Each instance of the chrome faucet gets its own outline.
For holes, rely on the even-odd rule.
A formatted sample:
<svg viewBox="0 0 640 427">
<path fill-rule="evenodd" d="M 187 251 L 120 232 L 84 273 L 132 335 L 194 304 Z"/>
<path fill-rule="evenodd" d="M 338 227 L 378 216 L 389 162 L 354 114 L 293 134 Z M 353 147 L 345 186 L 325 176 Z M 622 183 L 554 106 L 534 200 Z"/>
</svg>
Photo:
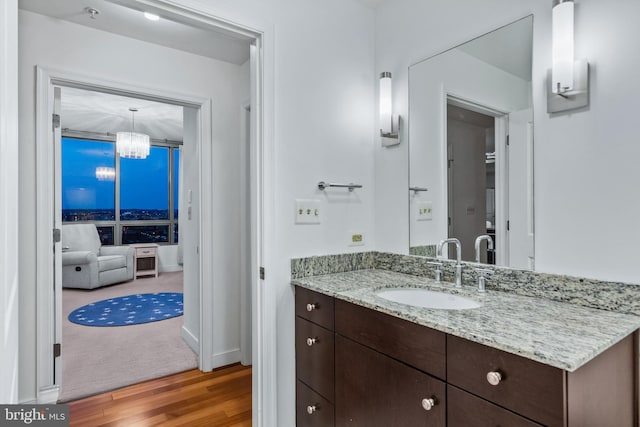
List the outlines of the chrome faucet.
<svg viewBox="0 0 640 427">
<path fill-rule="evenodd" d="M 441 258 L 443 246 L 446 244 L 454 243 L 456 247 L 456 266 L 455 281 L 456 287 L 462 287 L 462 276 L 461 253 L 461 245 L 460 241 L 456 238 L 447 238 L 449 239 L 442 240 L 438 243 L 437 248 L 436 256 Z"/>
<path fill-rule="evenodd" d="M 490 251 L 494 249 L 494 245 L 492 237 L 489 235 L 481 235 L 476 238 L 475 243 L 475 259 L 476 263 L 480 263 L 480 245 L 482 240 L 487 240 L 487 247 Z"/>
</svg>

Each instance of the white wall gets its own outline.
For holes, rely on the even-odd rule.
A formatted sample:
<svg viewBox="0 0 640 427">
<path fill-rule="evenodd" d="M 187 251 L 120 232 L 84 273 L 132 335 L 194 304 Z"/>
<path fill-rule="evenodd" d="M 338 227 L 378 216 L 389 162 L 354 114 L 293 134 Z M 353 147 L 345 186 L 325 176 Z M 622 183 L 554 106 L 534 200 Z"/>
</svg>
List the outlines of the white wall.
<svg viewBox="0 0 640 427">
<path fill-rule="evenodd" d="M 274 163 L 268 168 L 274 172 L 272 184 L 267 190 L 274 197 L 266 201 L 266 208 L 272 215 L 274 228 L 264 231 L 272 238 L 264 249 L 267 258 L 265 291 L 275 302 L 276 342 L 271 343 L 277 354 L 277 394 L 266 399 L 277 399 L 277 426 L 295 426 L 295 387 L 293 290 L 290 284 L 290 258 L 310 255 L 374 250 L 374 192 L 373 121 L 375 106 L 374 89 L 377 81 L 374 74 L 373 11 L 356 1 L 334 0 L 282 0 L 192 1 L 182 0 L 181 3 L 196 5 L 216 15 L 270 30 L 273 59 L 274 109 L 273 138 L 275 149 L 267 155 Z M 294 225 L 294 202 L 295 198 L 318 198 L 323 212 L 323 223 L 318 225 Z M 333 189 L 322 194 L 316 188 L 319 180 L 359 183 L 365 187 L 350 193 L 345 189 Z M 349 231 L 361 231 L 367 241 L 365 246 L 348 247 Z M 263 408 L 270 413 L 273 408 Z"/>
<path fill-rule="evenodd" d="M 376 71 L 388 70 L 394 73 L 395 108 L 407 116 L 407 67 L 414 62 L 529 14 L 534 13 L 533 95 L 535 128 L 535 240 L 536 270 L 639 283 L 640 264 L 633 260 L 640 234 L 635 212 L 640 208 L 640 201 L 633 194 L 633 185 L 640 180 L 640 169 L 636 165 L 640 154 L 635 120 L 640 102 L 640 84 L 634 74 L 640 65 L 635 42 L 640 36 L 635 17 L 640 16 L 640 3 L 634 0 L 615 0 L 606 2 L 576 1 L 576 57 L 586 57 L 592 65 L 590 106 L 585 110 L 551 117 L 546 112 L 545 75 L 550 63 L 551 3 L 522 0 L 502 0 L 443 2 L 425 2 L 421 0 L 399 0 L 385 3 L 376 12 Z M 387 172 L 405 170 L 407 162 L 407 147 L 405 143 L 394 154 L 378 149 L 376 155 L 376 178 L 378 183 L 376 195 L 376 230 L 397 230 L 377 234 L 377 249 L 406 252 L 407 238 L 406 225 L 395 219 L 407 217 L 407 202 L 390 204 L 384 201 L 398 198 L 396 194 L 407 186 L 406 174 Z"/>
<path fill-rule="evenodd" d="M 239 348 L 239 322 L 232 322 L 234 314 L 238 312 L 239 296 L 237 289 L 239 267 L 233 254 L 237 249 L 238 222 L 235 218 L 238 188 L 235 174 L 239 160 L 238 152 L 239 126 L 238 108 L 241 85 L 238 66 L 68 23 L 28 12 L 20 11 L 19 25 L 20 109 L 20 193 L 24 195 L 20 200 L 20 318 L 21 354 L 20 377 L 20 400 L 35 399 L 35 276 L 30 259 L 35 250 L 35 178 L 34 67 L 37 65 L 118 82 L 197 96 L 205 96 L 213 99 L 213 151 L 216 164 L 216 179 L 226 184 L 215 189 L 214 203 L 221 208 L 215 214 L 218 239 L 215 243 L 225 250 L 219 250 L 216 262 L 216 283 L 221 284 L 221 289 L 216 289 L 216 296 L 226 310 L 216 310 L 216 339 L 213 353 Z M 125 62 L 129 67 L 120 67 Z"/>
<path fill-rule="evenodd" d="M 158 248 L 158 264 L 159 272 L 167 272 L 182 271 L 182 266 L 178 262 L 178 245 L 163 245 Z"/>
<path fill-rule="evenodd" d="M 0 114 L 0 236 L 0 310 L 0 392 L 0 402 L 14 404 L 18 402 L 18 372 L 19 360 L 18 345 L 19 341 L 18 320 L 19 306 L 18 302 L 19 282 L 18 258 L 19 238 L 18 231 L 19 215 L 17 207 L 19 201 L 17 184 L 19 171 L 16 159 L 18 155 L 18 91 L 14 82 L 18 77 L 17 59 L 18 55 L 16 43 L 18 33 L 17 22 L 18 9 L 16 0 L 8 0 L 0 3 L 0 45 L 6 48 L 0 50 Z"/>
</svg>

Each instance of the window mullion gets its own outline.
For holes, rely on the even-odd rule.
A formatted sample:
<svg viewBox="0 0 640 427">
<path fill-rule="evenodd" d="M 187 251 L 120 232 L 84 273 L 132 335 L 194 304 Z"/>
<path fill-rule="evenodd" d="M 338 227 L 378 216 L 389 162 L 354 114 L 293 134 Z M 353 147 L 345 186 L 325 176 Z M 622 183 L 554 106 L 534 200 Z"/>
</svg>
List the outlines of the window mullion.
<svg viewBox="0 0 640 427">
<path fill-rule="evenodd" d="M 121 195 L 120 186 L 121 179 L 120 174 L 121 169 L 120 166 L 120 156 L 117 152 L 115 145 L 117 145 L 113 143 L 114 148 L 116 177 L 115 178 L 115 212 L 114 245 L 122 245 L 122 230 L 120 220 L 120 193 Z"/>
</svg>

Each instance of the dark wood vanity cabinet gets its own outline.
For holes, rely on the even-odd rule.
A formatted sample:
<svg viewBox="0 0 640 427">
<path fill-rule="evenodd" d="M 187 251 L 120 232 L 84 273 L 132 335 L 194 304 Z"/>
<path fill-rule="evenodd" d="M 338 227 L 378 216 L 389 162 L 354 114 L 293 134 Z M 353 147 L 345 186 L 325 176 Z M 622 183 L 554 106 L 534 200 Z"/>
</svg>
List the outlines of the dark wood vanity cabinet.
<svg viewBox="0 0 640 427">
<path fill-rule="evenodd" d="M 334 362 L 334 299 L 324 295 L 301 288 L 296 288 L 295 308 L 296 314 L 295 337 L 296 363 L 296 422 L 298 427 L 325 427 L 334 425 L 334 379 L 335 375 Z"/>
<path fill-rule="evenodd" d="M 373 310 L 296 287 L 296 328 L 297 426 L 359 426 L 540 427 L 630 427 L 638 425 L 638 390 L 637 333 L 630 335 L 573 373 L 435 330 Z"/>
</svg>

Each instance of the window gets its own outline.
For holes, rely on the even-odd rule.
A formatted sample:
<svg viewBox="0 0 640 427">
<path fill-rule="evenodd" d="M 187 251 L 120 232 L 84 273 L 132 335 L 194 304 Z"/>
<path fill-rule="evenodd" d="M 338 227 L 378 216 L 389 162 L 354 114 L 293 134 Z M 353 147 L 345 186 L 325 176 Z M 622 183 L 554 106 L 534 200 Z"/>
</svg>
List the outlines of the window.
<svg viewBox="0 0 640 427">
<path fill-rule="evenodd" d="M 64 137 L 62 141 L 62 222 L 83 222 L 96 224 L 103 245 L 139 243 L 178 243 L 178 199 L 179 149 L 177 145 L 162 144 L 152 145 L 149 156 L 145 159 L 131 159 L 121 158 L 116 154 L 114 141 L 102 141 Z"/>
<path fill-rule="evenodd" d="M 168 174 L 169 166 L 169 147 L 152 146 L 146 159 L 136 159 L 120 158 L 120 217 L 122 221 L 137 220 L 169 220 L 169 178 Z"/>
<path fill-rule="evenodd" d="M 64 138 L 62 146 L 62 215 L 63 221 L 115 221 L 115 156 L 113 143 L 96 141 L 71 139 Z"/>
</svg>

